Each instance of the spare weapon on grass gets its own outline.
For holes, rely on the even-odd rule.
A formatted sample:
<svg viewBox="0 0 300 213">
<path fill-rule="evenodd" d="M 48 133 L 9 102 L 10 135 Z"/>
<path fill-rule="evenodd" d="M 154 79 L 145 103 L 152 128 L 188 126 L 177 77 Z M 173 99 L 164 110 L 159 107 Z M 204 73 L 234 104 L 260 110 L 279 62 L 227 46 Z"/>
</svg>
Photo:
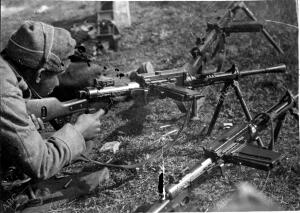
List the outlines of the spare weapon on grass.
<svg viewBox="0 0 300 213">
<path fill-rule="evenodd" d="M 222 70 L 223 62 L 225 61 L 226 55 L 225 47 L 226 43 L 226 37 L 233 33 L 258 32 L 262 32 L 265 37 L 271 44 L 279 53 L 283 54 L 283 51 L 264 27 L 257 19 L 252 12 L 246 5 L 244 2 L 231 2 L 224 15 L 219 20 L 217 23 L 207 23 L 206 33 L 204 37 L 196 39 L 196 47 L 192 48 L 190 52 L 193 58 L 192 73 L 197 74 L 202 74 L 205 68 L 205 64 L 206 64 L 214 59 L 218 58 L 217 63 L 217 68 L 213 71 L 218 72 Z M 241 9 L 251 21 L 249 22 L 240 22 L 234 19 L 238 13 Z"/>
<path fill-rule="evenodd" d="M 159 185 L 160 187 L 159 192 L 165 191 L 165 196 L 162 196 L 162 199 L 153 204 L 146 212 L 168 212 L 174 210 L 183 199 L 187 197 L 191 188 L 197 184 L 201 180 L 217 168 L 223 169 L 224 164 L 229 163 L 239 165 L 243 165 L 257 169 L 266 171 L 270 171 L 275 166 L 279 163 L 282 157 L 280 153 L 273 150 L 274 144 L 277 140 L 281 128 L 287 112 L 290 112 L 298 121 L 299 117 L 293 110 L 296 106 L 296 98 L 299 96 L 294 96 L 289 92 L 287 92 L 278 103 L 273 106 L 268 110 L 255 116 L 250 122 L 232 127 L 229 131 L 222 135 L 206 148 L 204 148 L 204 154 L 207 158 L 193 168 L 177 183 L 166 186 L 164 190 L 160 190 L 163 186 L 163 182 L 161 179 Z M 275 125 L 275 128 L 271 128 L 271 141 L 267 144 L 263 146 L 254 143 L 258 135 L 261 131 L 266 129 L 270 125 Z"/>
</svg>

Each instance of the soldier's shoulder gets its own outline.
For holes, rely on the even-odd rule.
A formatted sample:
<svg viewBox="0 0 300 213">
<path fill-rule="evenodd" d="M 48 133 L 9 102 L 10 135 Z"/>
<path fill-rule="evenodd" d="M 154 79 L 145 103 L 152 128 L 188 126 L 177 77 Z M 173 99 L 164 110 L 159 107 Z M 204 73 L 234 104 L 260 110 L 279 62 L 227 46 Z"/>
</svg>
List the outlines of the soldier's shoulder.
<svg viewBox="0 0 300 213">
<path fill-rule="evenodd" d="M 0 73 L 5 72 L 2 74 L 4 74 L 11 71 L 12 73 L 12 71 L 7 61 L 0 55 Z"/>
<path fill-rule="evenodd" d="M 9 82 L 15 85 L 17 84 L 17 80 L 13 70 L 12 69 L 6 60 L 1 56 L 0 57 L 0 84 L 1 88 L 6 87 Z"/>
</svg>

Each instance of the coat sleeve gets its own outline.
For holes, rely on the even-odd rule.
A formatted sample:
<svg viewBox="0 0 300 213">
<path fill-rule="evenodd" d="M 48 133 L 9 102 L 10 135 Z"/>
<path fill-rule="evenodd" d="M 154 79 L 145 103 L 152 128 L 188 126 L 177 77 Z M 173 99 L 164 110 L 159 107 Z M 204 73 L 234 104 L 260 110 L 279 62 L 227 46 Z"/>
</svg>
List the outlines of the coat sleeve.
<svg viewBox="0 0 300 213">
<path fill-rule="evenodd" d="M 70 163 L 75 157 L 86 149 L 84 138 L 71 124 L 67 124 L 48 139 L 43 139 L 35 127 L 27 112 L 25 102 L 22 96 L 22 92 L 17 85 L 18 81 L 11 77 L 8 78 L 2 71 L 0 65 L 0 85 L 1 89 L 0 94 L 0 114 L 0 127 L 1 146 L 8 150 L 7 153 L 2 153 L 2 158 L 7 155 L 14 158 L 14 164 L 22 168 L 25 173 L 33 178 L 46 179 L 54 175 L 62 169 L 66 165 Z"/>
</svg>

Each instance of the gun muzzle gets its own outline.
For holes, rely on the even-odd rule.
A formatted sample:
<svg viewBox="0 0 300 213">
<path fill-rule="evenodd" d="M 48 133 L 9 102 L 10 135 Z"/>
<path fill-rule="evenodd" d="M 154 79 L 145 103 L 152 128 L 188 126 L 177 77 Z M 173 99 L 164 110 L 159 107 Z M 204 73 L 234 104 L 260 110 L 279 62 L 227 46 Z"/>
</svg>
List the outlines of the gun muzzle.
<svg viewBox="0 0 300 213">
<path fill-rule="evenodd" d="M 186 188 L 190 186 L 192 182 L 202 175 L 206 171 L 207 167 L 211 165 L 213 162 L 211 158 L 207 158 L 209 159 L 204 160 L 201 164 L 197 165 L 193 170 L 182 178 L 177 184 L 171 185 L 166 188 L 167 197 L 170 199 L 172 199 L 181 191 Z"/>
<path fill-rule="evenodd" d="M 200 164 L 193 168 L 191 172 L 184 176 L 179 182 L 179 183 L 169 186 L 167 186 L 166 191 L 166 198 L 165 200 L 161 200 L 157 202 L 149 209 L 145 212 L 157 213 L 165 211 L 164 210 L 169 208 L 169 205 L 172 205 L 172 202 L 177 199 L 174 199 L 178 194 L 186 189 L 191 185 L 193 181 L 194 181 L 207 171 L 207 169 L 213 162 L 211 158 L 209 158 L 205 160 Z"/>
<path fill-rule="evenodd" d="M 273 67 L 264 68 L 262 69 L 251 70 L 241 71 L 240 74 L 242 76 L 244 76 L 263 73 L 265 74 L 270 73 L 285 73 L 286 71 L 286 66 L 285 64 L 281 64 Z"/>
</svg>

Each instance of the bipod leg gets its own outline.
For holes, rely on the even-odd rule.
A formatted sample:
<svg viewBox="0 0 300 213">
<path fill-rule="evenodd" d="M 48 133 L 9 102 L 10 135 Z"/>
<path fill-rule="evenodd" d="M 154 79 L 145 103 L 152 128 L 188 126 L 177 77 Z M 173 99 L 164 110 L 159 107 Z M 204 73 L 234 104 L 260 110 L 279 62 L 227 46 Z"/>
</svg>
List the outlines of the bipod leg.
<svg viewBox="0 0 300 213">
<path fill-rule="evenodd" d="M 272 127 L 271 138 L 268 149 L 270 150 L 274 150 L 273 149 L 278 138 L 279 133 L 285 118 L 286 114 L 285 112 L 284 114 L 279 117 L 278 118 L 277 123 L 276 121 L 276 125 L 274 129 Z M 273 122 L 272 120 L 271 122 Z"/>
<path fill-rule="evenodd" d="M 262 31 L 263 34 L 266 38 L 271 44 L 279 53 L 284 54 L 283 50 L 280 47 L 274 40 L 271 36 L 266 29 L 263 28 Z M 243 1 L 242 3 L 241 1 L 240 6 L 245 13 L 251 20 L 256 21 L 257 21 L 257 19 L 252 12 L 246 5 Z"/>
<path fill-rule="evenodd" d="M 244 113 L 246 117 L 247 121 L 251 121 L 252 119 L 252 117 L 249 109 L 242 95 L 242 94 L 241 90 L 239 86 L 239 82 L 235 80 L 234 80 L 232 84 L 233 88 L 234 86 L 235 93 L 238 99 L 239 100 L 242 107 Z M 259 146 L 264 147 L 264 146 L 260 137 L 259 138 L 258 136 L 256 140 Z"/>
<path fill-rule="evenodd" d="M 226 96 L 229 88 L 231 84 L 231 83 L 226 82 L 224 86 L 221 91 L 221 94 L 219 98 L 218 103 L 215 110 L 212 118 L 207 132 L 207 136 L 209 136 L 211 133 L 213 129 L 217 119 L 222 106 Z"/>
<path fill-rule="evenodd" d="M 250 111 L 243 97 L 242 96 L 241 90 L 239 86 L 239 82 L 234 80 L 233 82 L 233 86 L 237 97 L 240 102 L 241 105 L 247 120 L 247 121 L 251 121 L 252 119 L 252 115 L 251 117 Z"/>
</svg>

